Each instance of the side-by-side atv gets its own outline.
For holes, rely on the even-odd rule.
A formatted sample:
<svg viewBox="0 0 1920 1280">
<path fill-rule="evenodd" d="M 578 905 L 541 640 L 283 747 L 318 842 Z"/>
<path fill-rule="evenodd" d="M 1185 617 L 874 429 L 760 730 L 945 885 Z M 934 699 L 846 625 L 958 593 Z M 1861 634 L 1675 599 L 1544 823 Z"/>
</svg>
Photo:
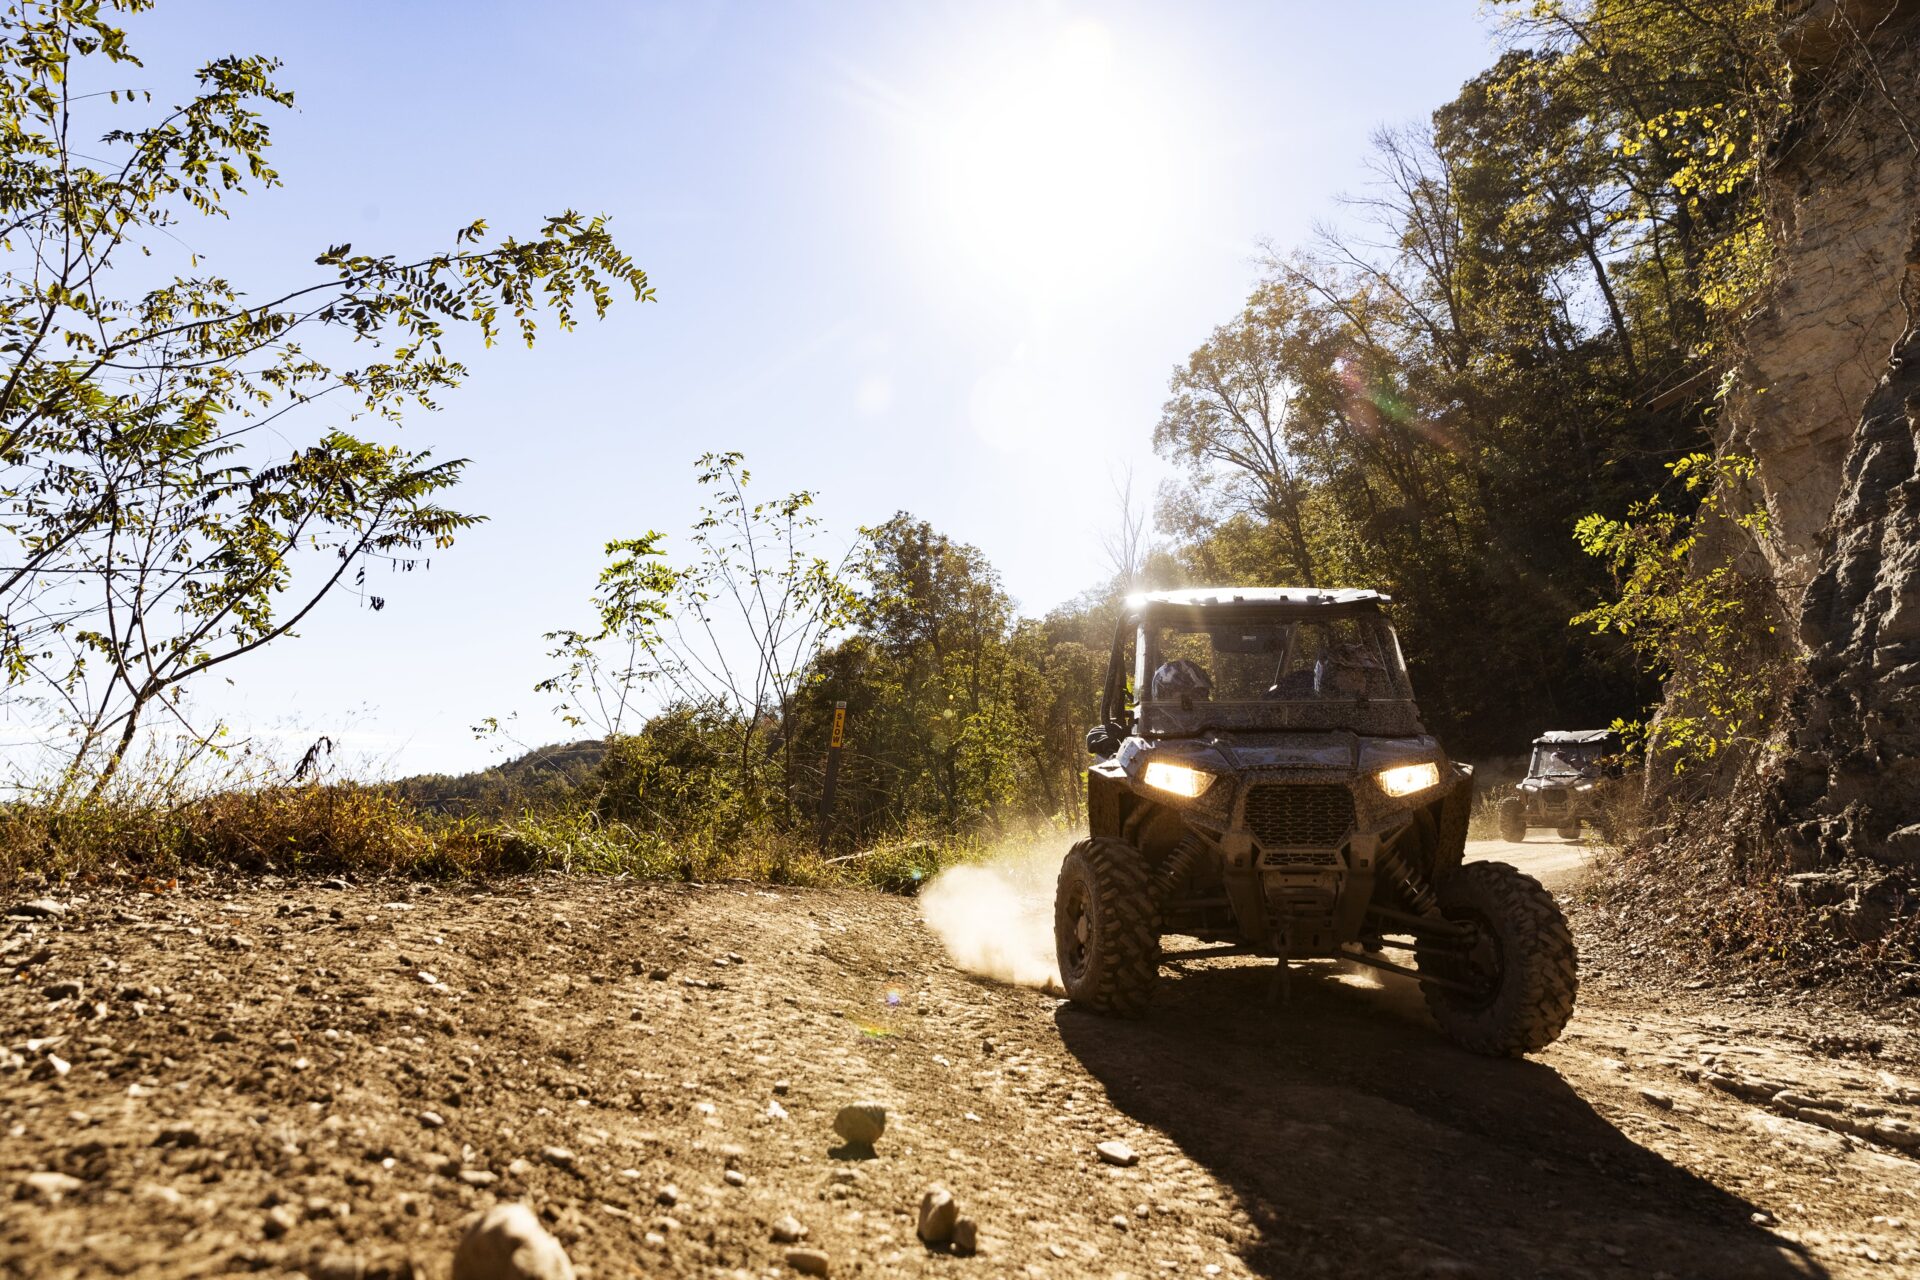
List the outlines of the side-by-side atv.
<svg viewBox="0 0 1920 1280">
<path fill-rule="evenodd" d="M 1548 731 L 1534 741 L 1527 776 L 1516 786 L 1515 793 L 1501 800 L 1498 810 L 1500 835 L 1511 843 L 1525 840 L 1529 828 L 1550 827 L 1563 839 L 1578 839 L 1584 822 L 1600 827 L 1604 839 L 1609 833 L 1610 820 L 1606 805 L 1608 785 L 1619 776 L 1618 755 L 1620 748 L 1618 737 L 1610 730 Z"/>
<path fill-rule="evenodd" d="M 1089 734 L 1089 838 L 1074 845 L 1062 866 L 1055 903 L 1056 944 L 1063 984 L 1072 1001 L 1126 1016 L 1145 1010 L 1163 959 L 1240 955 L 1276 957 L 1280 984 L 1294 959 L 1337 958 L 1418 978 L 1435 1021 L 1450 1038 L 1478 1053 L 1519 1056 L 1556 1040 L 1571 1014 L 1577 983 L 1574 945 L 1562 912 L 1538 881 L 1503 863 L 1462 861 L 1473 788 L 1472 767 L 1451 761 L 1421 725 L 1396 636 L 1374 591 L 1267 588 L 1185 590 L 1131 598 L 1116 632 L 1097 725 Z M 1195 940 L 1192 950 L 1163 955 L 1164 934 Z"/>
</svg>

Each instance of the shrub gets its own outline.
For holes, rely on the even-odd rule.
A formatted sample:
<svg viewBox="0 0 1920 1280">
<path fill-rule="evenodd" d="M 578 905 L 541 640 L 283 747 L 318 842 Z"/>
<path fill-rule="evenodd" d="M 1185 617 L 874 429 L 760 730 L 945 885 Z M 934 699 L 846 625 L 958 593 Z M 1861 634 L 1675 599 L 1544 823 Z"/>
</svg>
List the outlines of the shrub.
<svg viewBox="0 0 1920 1280">
<path fill-rule="evenodd" d="M 1766 512 L 1733 505 L 1733 490 L 1756 473 L 1752 458 L 1694 453 L 1667 468 L 1698 505 L 1692 512 L 1675 511 L 1659 494 L 1633 505 L 1625 521 L 1590 515 L 1577 522 L 1576 537 L 1585 551 L 1603 560 L 1613 575 L 1618 595 L 1574 617 L 1572 623 L 1621 634 L 1662 682 L 1666 700 L 1659 714 L 1648 721 L 1616 719 L 1613 726 L 1629 745 L 1670 763 L 1675 772 L 1714 761 L 1736 743 L 1756 743 L 1780 698 L 1789 662 L 1776 635 L 1774 604 L 1765 586 L 1740 572 L 1734 564 L 1735 549 L 1767 533 Z"/>
</svg>

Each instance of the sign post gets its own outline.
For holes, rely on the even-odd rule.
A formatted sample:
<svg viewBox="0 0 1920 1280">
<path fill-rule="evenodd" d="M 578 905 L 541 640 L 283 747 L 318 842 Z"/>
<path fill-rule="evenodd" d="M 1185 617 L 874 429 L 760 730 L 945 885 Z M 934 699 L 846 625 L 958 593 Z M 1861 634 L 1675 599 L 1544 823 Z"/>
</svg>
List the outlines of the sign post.
<svg viewBox="0 0 1920 1280">
<path fill-rule="evenodd" d="M 819 812 L 818 839 L 821 854 L 825 853 L 829 836 L 831 816 L 843 746 L 846 715 L 846 702 L 840 701 L 835 703 Z"/>
</svg>

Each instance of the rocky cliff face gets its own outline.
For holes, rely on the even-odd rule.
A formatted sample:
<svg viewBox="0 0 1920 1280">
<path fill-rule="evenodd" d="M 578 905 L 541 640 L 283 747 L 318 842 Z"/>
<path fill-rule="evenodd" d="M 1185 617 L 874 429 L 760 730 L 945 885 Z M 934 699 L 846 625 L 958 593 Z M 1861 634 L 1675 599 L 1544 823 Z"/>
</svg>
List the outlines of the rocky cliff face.
<svg viewBox="0 0 1920 1280">
<path fill-rule="evenodd" d="M 1920 0 L 1883 3 L 1864 15 L 1861 5 L 1828 5 L 1825 50 L 1851 63 L 1808 114 L 1777 176 L 1783 255 L 1775 304 L 1744 334 L 1748 359 L 1741 393 L 1730 406 L 1725 445 L 1757 458 L 1775 537 L 1765 549 L 1788 617 L 1797 617 L 1809 679 L 1790 712 L 1786 750 L 1771 786 L 1795 871 L 1853 858 L 1920 868 L 1920 330 L 1920 19 Z"/>
<path fill-rule="evenodd" d="M 1844 462 L 1866 399 L 1887 369 L 1888 355 L 1910 323 L 1900 294 L 1920 203 L 1920 155 L 1913 144 L 1920 108 L 1913 95 L 1920 76 L 1920 43 L 1913 20 L 1920 3 L 1812 4 L 1800 15 L 1794 41 L 1796 71 L 1809 98 L 1808 115 L 1785 146 L 1770 179 L 1778 243 L 1775 284 L 1768 307 L 1745 326 L 1719 444 L 1759 462 L 1755 496 L 1770 514 L 1773 535 L 1759 548 L 1766 573 L 1778 584 L 1784 613 L 1791 617 L 1817 569 L 1824 537 L 1841 493 Z M 1860 38 L 1873 54 L 1873 75 L 1854 68 L 1842 88 L 1826 79 L 1836 66 L 1858 62 Z"/>
<path fill-rule="evenodd" d="M 1920 465 L 1920 335 L 1910 327 L 1892 354 L 1892 366 L 1869 398 L 1848 453 L 1827 551 L 1803 601 L 1800 636 L 1809 651 L 1808 688 L 1796 707 L 1792 747 L 1780 786 L 1800 869 L 1850 855 L 1920 867 Z M 1911 297 L 1920 292 L 1920 245 L 1917 239 L 1907 271 Z"/>
</svg>

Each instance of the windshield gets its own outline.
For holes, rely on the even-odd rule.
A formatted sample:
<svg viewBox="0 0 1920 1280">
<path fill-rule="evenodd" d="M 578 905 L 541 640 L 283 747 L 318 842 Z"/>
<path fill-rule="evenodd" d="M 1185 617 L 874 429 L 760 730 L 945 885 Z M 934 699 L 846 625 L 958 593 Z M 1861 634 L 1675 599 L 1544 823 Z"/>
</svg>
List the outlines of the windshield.
<svg viewBox="0 0 1920 1280">
<path fill-rule="evenodd" d="M 1373 727 L 1372 721 L 1411 718 L 1411 689 L 1392 628 L 1376 614 L 1288 620 L 1216 620 L 1203 617 L 1153 624 L 1143 628 L 1140 714 L 1146 732 L 1175 734 L 1209 728 Z"/>
<path fill-rule="evenodd" d="M 1604 743 L 1579 744 L 1535 745 L 1530 771 L 1534 777 L 1575 776 L 1591 770 L 1604 753 Z"/>
</svg>

